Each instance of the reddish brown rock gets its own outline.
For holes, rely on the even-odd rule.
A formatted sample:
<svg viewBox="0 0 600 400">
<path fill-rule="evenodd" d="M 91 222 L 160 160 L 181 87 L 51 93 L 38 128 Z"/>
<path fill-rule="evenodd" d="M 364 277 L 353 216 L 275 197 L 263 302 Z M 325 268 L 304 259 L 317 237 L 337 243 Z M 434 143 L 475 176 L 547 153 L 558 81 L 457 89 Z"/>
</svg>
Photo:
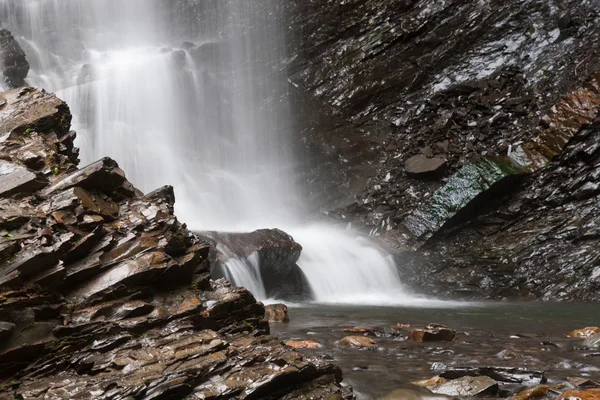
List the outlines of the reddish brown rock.
<svg viewBox="0 0 600 400">
<path fill-rule="evenodd" d="M 410 330 L 408 337 L 410 341 L 411 340 L 417 342 L 429 342 L 442 341 L 451 342 L 455 340 L 456 336 L 456 331 L 453 330 L 446 327 L 440 326 L 434 325 L 436 326 L 429 326 L 423 329 L 418 328 Z"/>
<path fill-rule="evenodd" d="M 576 338 L 587 338 L 599 333 L 600 333 L 600 328 L 598 327 L 586 327 L 586 328 L 575 330 L 569 333 L 567 337 Z"/>
<path fill-rule="evenodd" d="M 285 342 L 285 344 L 295 349 L 317 349 L 323 347 L 321 344 L 315 341 L 309 340 L 304 340 L 300 341 L 289 341 Z"/>
<path fill-rule="evenodd" d="M 343 331 L 347 333 L 363 334 L 364 335 L 370 336 L 379 337 L 383 335 L 383 331 L 382 330 L 378 328 L 361 326 L 355 326 L 357 327 L 349 328 L 345 328 Z"/>
<path fill-rule="evenodd" d="M 269 305 L 265 307 L 265 319 L 270 322 L 282 322 L 286 323 L 290 321 L 289 320 L 288 309 L 286 305 L 282 304 L 272 304 L 274 305 Z"/>
<path fill-rule="evenodd" d="M 582 400 L 600 400 L 600 389 L 592 389 L 588 390 L 573 390 L 567 391 L 560 396 L 557 400 L 571 400 L 575 399 Z"/>
<path fill-rule="evenodd" d="M 363 336 L 347 336 L 339 341 L 338 345 L 341 347 L 354 348 L 363 348 L 372 349 L 377 347 L 377 343 L 373 339 Z"/>
</svg>

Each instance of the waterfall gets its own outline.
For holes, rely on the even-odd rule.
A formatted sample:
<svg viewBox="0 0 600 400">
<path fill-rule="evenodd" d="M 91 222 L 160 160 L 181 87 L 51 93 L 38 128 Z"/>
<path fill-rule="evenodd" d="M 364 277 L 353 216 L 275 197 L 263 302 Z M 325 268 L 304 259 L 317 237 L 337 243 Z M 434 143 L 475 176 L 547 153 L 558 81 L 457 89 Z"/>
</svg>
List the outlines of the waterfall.
<svg viewBox="0 0 600 400">
<path fill-rule="evenodd" d="M 286 83 L 281 64 L 285 57 L 285 42 L 281 3 L 274 0 L 178 0 L 0 0 L 0 18 L 15 35 L 23 46 L 32 67 L 28 83 L 56 92 L 71 106 L 84 164 L 107 154 L 118 162 L 135 185 L 146 192 L 167 183 L 176 187 L 176 214 L 193 229 L 243 231 L 266 227 L 278 227 L 289 232 L 305 248 L 299 263 L 313 290 L 317 301 L 360 303 L 412 303 L 412 296 L 407 295 L 391 259 L 367 239 L 327 224 L 304 224 L 302 192 L 298 189 L 293 143 L 292 113 L 285 99 Z M 229 276 L 235 283 L 252 288 L 258 298 L 265 293 L 253 260 L 248 260 L 244 269 Z"/>
</svg>

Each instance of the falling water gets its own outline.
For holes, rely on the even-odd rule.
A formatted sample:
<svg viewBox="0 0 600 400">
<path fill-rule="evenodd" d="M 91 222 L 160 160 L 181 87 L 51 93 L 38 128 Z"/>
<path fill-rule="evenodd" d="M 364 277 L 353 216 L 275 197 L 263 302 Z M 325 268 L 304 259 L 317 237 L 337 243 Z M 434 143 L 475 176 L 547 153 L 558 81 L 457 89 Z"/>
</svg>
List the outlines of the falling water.
<svg viewBox="0 0 600 400">
<path fill-rule="evenodd" d="M 306 275 L 318 301 L 361 303 L 412 303 L 400 283 L 394 262 L 368 240 L 325 224 L 302 225 L 302 195 L 297 191 L 290 109 L 285 99 L 286 84 L 280 63 L 286 58 L 281 3 L 274 0 L 249 1 L 245 0 L 84 0 L 0 0 L 0 18 L 17 37 L 25 49 L 32 68 L 28 83 L 57 93 L 71 105 L 84 163 L 107 155 L 117 160 L 133 183 L 145 191 L 167 184 L 175 186 L 177 198 L 177 215 L 193 228 L 247 231 L 267 226 L 285 229 L 305 247 L 299 264 Z M 242 265 L 227 265 L 229 276 L 234 282 L 248 287 L 259 297 L 265 296 L 256 260 L 248 260 Z"/>
</svg>

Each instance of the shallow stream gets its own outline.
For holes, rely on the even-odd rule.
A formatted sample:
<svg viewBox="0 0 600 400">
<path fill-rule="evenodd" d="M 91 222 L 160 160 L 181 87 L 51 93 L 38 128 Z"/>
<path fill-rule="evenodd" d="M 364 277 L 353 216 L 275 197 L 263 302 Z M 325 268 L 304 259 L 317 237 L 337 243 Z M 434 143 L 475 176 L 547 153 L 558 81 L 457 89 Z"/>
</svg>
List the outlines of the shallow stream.
<svg viewBox="0 0 600 400">
<path fill-rule="evenodd" d="M 600 308 L 593 304 L 559 304 L 539 303 L 483 303 L 447 308 L 356 307 L 324 305 L 289 306 L 290 324 L 271 323 L 271 332 L 284 340 L 316 340 L 324 346 L 321 350 L 301 350 L 309 354 L 325 355 L 342 368 L 346 382 L 354 387 L 360 399 L 377 399 L 399 389 L 420 390 L 409 382 L 435 377 L 445 368 L 494 366 L 523 367 L 532 370 L 544 371 L 549 383 L 565 381 L 569 377 L 583 377 L 600 380 L 600 350 L 595 351 L 579 349 L 583 340 L 567 338 L 567 334 L 575 329 L 600 325 Z M 429 342 L 419 343 L 408 341 L 405 336 L 394 337 L 387 335 L 375 339 L 379 347 L 375 350 L 340 349 L 336 345 L 337 341 L 351 334 L 342 330 L 358 326 L 378 327 L 388 332 L 398 323 L 415 326 L 438 323 L 457 330 L 457 337 L 454 343 Z M 508 390 L 519 390 L 517 385 Z"/>
</svg>

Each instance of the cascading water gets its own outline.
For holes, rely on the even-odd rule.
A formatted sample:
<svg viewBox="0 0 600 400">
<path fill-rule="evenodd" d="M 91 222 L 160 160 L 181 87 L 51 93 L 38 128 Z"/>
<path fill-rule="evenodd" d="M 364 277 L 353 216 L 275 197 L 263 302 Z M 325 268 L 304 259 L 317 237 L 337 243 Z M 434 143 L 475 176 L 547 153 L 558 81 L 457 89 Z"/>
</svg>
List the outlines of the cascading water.
<svg viewBox="0 0 600 400">
<path fill-rule="evenodd" d="M 56 92 L 71 105 L 84 163 L 107 155 L 117 160 L 133 183 L 145 191 L 167 184 L 174 185 L 178 201 L 176 213 L 194 229 L 247 231 L 267 226 L 277 226 L 291 233 L 304 248 L 299 264 L 311 285 L 317 301 L 361 303 L 415 303 L 404 291 L 393 262 L 367 239 L 325 224 L 302 225 L 301 196 L 296 189 L 290 109 L 285 101 L 285 83 L 275 71 L 284 68 L 276 63 L 285 59 L 285 45 L 280 6 L 275 0 L 250 1 L 244 0 L 126 0 L 0 0 L 0 18 L 22 43 L 32 67 L 28 83 Z M 235 283 L 249 287 L 257 297 L 265 296 L 255 260 L 249 260 L 244 266 L 228 264 L 229 276 Z"/>
</svg>

